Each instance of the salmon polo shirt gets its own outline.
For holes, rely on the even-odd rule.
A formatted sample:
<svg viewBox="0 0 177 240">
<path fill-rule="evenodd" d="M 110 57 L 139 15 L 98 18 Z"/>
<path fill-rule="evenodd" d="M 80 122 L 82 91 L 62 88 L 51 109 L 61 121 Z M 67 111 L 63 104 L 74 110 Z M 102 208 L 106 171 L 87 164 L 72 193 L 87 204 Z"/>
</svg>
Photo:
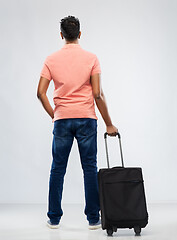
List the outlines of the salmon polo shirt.
<svg viewBox="0 0 177 240">
<path fill-rule="evenodd" d="M 54 118 L 52 119 L 52 123 L 58 119 L 69 118 L 91 118 L 98 119 L 95 112 L 94 98 L 90 81 L 90 76 L 91 76 L 97 73 L 101 73 L 100 62 L 95 54 L 85 50 L 78 44 L 71 44 L 66 44 L 59 50 L 46 57 L 41 71 L 40 76 L 54 81 L 54 85 L 53 100 L 55 106 L 54 111 Z"/>
</svg>

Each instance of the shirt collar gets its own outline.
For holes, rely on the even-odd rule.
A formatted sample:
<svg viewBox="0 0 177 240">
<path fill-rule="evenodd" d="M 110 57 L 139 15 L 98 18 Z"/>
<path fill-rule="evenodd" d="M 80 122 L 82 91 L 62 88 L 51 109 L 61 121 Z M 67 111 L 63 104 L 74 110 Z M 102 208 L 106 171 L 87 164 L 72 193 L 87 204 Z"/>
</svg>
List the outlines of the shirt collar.
<svg viewBox="0 0 177 240">
<path fill-rule="evenodd" d="M 67 44 L 64 44 L 62 48 L 62 49 L 67 48 L 81 48 L 80 44 L 76 44 L 71 43 Z"/>
</svg>

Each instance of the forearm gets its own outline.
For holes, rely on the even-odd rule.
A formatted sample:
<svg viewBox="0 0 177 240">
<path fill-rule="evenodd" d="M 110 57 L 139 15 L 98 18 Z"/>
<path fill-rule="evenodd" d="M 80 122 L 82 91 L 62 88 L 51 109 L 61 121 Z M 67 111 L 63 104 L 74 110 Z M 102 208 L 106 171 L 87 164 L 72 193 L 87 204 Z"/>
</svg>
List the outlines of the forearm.
<svg viewBox="0 0 177 240">
<path fill-rule="evenodd" d="M 106 125 L 107 126 L 111 126 L 112 124 L 112 122 L 110 116 L 108 112 L 108 108 L 107 106 L 105 97 L 103 93 L 102 93 L 100 97 L 101 98 L 95 98 L 95 101 L 98 109 L 100 113 L 101 114 L 104 121 Z"/>
<path fill-rule="evenodd" d="M 42 94 L 38 97 L 47 113 L 51 116 L 52 120 L 54 118 L 54 114 L 53 109 L 50 104 L 48 98 L 46 94 Z"/>
</svg>

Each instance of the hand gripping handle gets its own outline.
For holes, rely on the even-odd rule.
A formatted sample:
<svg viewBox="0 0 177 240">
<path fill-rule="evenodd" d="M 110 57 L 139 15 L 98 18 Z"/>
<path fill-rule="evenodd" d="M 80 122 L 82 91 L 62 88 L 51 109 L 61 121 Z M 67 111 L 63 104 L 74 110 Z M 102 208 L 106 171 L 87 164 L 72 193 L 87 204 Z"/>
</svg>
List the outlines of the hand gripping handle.
<svg viewBox="0 0 177 240">
<path fill-rule="evenodd" d="M 108 154 L 107 139 L 107 134 L 109 136 L 107 132 L 105 132 L 104 135 L 106 150 L 107 162 L 108 168 L 110 168 Z M 118 135 L 120 149 L 121 157 L 122 167 L 124 167 L 123 157 L 121 143 L 121 137 L 119 132 L 117 132 L 116 135 Z"/>
</svg>

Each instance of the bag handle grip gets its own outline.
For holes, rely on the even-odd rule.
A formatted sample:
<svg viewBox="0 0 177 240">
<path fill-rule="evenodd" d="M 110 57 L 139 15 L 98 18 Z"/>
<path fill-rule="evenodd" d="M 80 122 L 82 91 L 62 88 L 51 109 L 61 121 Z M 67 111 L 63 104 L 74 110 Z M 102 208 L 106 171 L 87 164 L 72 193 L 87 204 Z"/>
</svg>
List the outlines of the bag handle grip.
<svg viewBox="0 0 177 240">
<path fill-rule="evenodd" d="M 124 167 L 123 157 L 122 150 L 121 141 L 121 137 L 119 132 L 117 132 L 116 135 L 118 136 L 120 149 L 121 157 L 122 168 L 123 167 Z M 109 136 L 107 132 L 105 132 L 104 135 L 106 149 L 106 153 L 107 161 L 108 168 L 110 168 L 109 160 L 108 155 L 107 139 L 107 134 Z"/>
</svg>

